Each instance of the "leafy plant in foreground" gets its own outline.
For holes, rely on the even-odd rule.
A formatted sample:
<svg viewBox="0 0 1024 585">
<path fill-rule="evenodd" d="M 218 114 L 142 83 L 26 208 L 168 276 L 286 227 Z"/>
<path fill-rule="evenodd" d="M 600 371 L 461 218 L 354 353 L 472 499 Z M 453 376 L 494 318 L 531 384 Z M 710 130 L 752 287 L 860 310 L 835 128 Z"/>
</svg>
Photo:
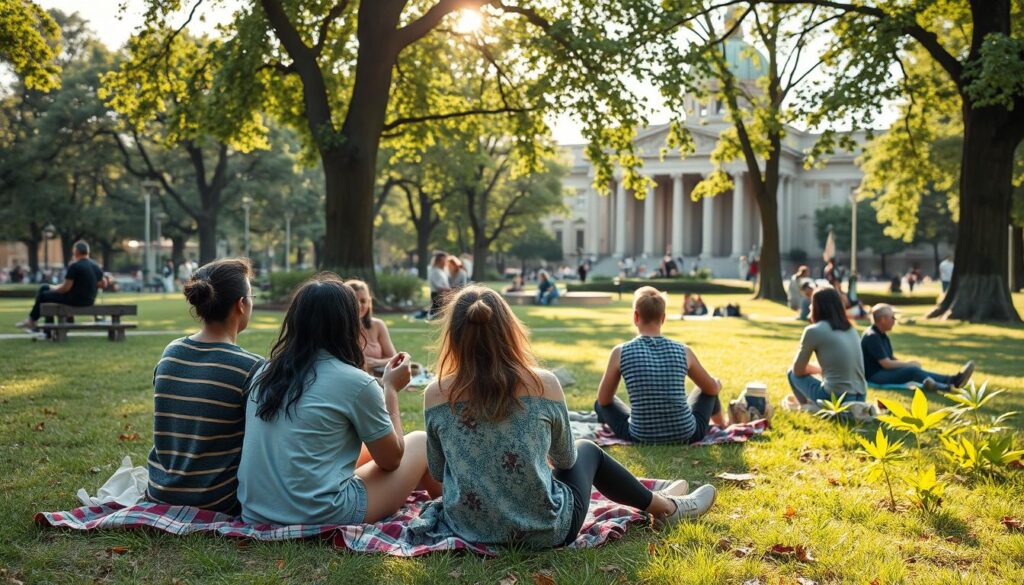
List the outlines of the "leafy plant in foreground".
<svg viewBox="0 0 1024 585">
<path fill-rule="evenodd" d="M 902 451 L 903 441 L 890 442 L 883 431 L 881 427 L 877 427 L 874 443 L 860 437 L 856 437 L 863 447 L 858 452 L 873 459 L 866 468 L 868 481 L 874 482 L 880 477 L 884 476 L 888 488 L 890 499 L 890 511 L 895 511 L 896 505 L 889 468 L 890 464 L 905 457 Z"/>
<path fill-rule="evenodd" d="M 910 498 L 913 503 L 928 513 L 935 513 L 941 505 L 945 484 L 937 479 L 935 466 L 931 465 L 904 479 L 910 488 Z"/>
<path fill-rule="evenodd" d="M 834 420 L 842 418 L 844 413 L 849 410 L 851 404 L 843 404 L 847 393 L 844 393 L 837 398 L 833 392 L 830 399 L 823 399 L 818 402 L 820 409 L 815 415 L 828 420 Z"/>
<path fill-rule="evenodd" d="M 950 414 L 948 410 L 940 410 L 929 414 L 927 399 L 919 387 L 915 392 L 910 411 L 906 409 L 898 402 L 893 400 L 881 399 L 879 400 L 892 414 L 877 416 L 878 420 L 888 425 L 894 430 L 907 431 L 914 435 L 919 455 L 921 445 L 920 436 L 930 430 L 937 428 L 940 422 Z"/>
</svg>

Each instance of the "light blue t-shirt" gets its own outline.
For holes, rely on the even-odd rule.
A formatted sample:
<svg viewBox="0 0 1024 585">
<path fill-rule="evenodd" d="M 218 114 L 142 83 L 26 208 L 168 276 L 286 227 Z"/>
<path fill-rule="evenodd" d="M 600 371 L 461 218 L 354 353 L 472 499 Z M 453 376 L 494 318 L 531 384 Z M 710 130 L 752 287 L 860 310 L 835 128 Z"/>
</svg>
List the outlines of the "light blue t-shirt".
<svg viewBox="0 0 1024 585">
<path fill-rule="evenodd" d="M 245 434 L 238 476 L 238 498 L 242 508 L 242 519 L 248 523 L 291 524 L 362 524 L 366 510 L 366 492 L 361 479 L 353 474 L 362 443 L 369 443 L 389 435 L 393 427 L 385 406 L 383 390 L 374 377 L 323 352 L 315 364 L 315 379 L 305 390 L 286 416 L 282 409 L 270 423 L 257 417 L 259 386 L 254 386 L 246 402 Z"/>
</svg>

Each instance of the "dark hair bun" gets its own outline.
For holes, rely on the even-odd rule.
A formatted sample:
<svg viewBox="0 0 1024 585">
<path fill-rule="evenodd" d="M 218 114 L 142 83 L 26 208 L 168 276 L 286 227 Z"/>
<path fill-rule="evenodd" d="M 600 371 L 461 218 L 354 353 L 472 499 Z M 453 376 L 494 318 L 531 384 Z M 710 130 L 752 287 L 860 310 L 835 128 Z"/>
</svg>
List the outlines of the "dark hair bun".
<svg viewBox="0 0 1024 585">
<path fill-rule="evenodd" d="M 202 309 L 208 306 L 216 300 L 216 293 L 211 283 L 207 280 L 193 279 L 184 286 L 184 294 L 188 302 L 197 309 L 198 312 L 202 313 Z"/>
<path fill-rule="evenodd" d="M 493 314 L 493 310 L 485 303 L 483 299 L 478 299 L 470 305 L 466 313 L 468 322 L 474 324 L 484 324 L 488 322 Z"/>
</svg>

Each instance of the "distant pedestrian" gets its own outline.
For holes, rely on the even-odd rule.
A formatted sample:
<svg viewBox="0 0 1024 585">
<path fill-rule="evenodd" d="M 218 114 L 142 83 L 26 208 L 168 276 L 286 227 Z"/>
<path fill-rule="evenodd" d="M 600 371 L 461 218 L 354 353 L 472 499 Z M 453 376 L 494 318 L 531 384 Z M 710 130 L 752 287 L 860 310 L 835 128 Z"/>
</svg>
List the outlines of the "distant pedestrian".
<svg viewBox="0 0 1024 585">
<path fill-rule="evenodd" d="M 175 288 L 174 278 L 175 276 L 175 268 L 172 260 L 167 260 L 161 270 L 162 284 L 165 292 L 174 292 Z"/>
<path fill-rule="evenodd" d="M 585 283 L 588 273 L 589 269 L 588 262 L 584 261 L 578 266 L 577 271 L 578 278 L 581 283 Z"/>
<path fill-rule="evenodd" d="M 951 256 L 947 255 L 943 261 L 939 265 L 939 275 L 943 293 L 947 291 L 950 285 L 954 269 L 954 263 Z"/>
</svg>

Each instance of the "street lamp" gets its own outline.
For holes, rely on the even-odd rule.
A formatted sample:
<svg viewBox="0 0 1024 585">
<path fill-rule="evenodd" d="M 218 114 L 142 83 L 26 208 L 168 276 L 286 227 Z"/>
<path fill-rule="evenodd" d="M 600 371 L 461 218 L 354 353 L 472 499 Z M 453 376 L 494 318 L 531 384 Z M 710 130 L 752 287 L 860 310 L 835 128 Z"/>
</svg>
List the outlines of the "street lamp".
<svg viewBox="0 0 1024 585">
<path fill-rule="evenodd" d="M 291 211 L 285 211 L 285 229 L 286 233 L 285 246 L 285 271 L 289 273 L 291 269 L 290 256 L 291 232 L 291 221 L 293 215 Z"/>
<path fill-rule="evenodd" d="M 42 229 L 42 233 L 44 240 L 44 272 L 49 270 L 49 254 L 50 240 L 56 236 L 56 229 L 52 224 L 48 224 Z"/>
<path fill-rule="evenodd" d="M 145 209 L 144 248 L 145 259 L 143 275 L 143 291 L 155 271 L 155 269 L 151 238 L 151 225 L 152 219 L 151 200 L 152 194 L 160 187 L 155 181 L 143 181 Z"/>
<path fill-rule="evenodd" d="M 160 259 L 162 250 L 162 222 L 168 217 L 162 212 L 157 212 L 154 216 L 156 227 L 156 231 L 155 256 L 158 261 Z"/>
<path fill-rule="evenodd" d="M 851 193 L 850 197 L 852 204 L 851 233 L 851 277 L 856 277 L 857 273 L 857 222 L 858 190 L 854 189 Z"/>
<path fill-rule="evenodd" d="M 249 258 L 250 252 L 250 211 L 253 201 L 252 197 L 244 196 L 241 201 L 244 212 L 244 256 Z"/>
</svg>

